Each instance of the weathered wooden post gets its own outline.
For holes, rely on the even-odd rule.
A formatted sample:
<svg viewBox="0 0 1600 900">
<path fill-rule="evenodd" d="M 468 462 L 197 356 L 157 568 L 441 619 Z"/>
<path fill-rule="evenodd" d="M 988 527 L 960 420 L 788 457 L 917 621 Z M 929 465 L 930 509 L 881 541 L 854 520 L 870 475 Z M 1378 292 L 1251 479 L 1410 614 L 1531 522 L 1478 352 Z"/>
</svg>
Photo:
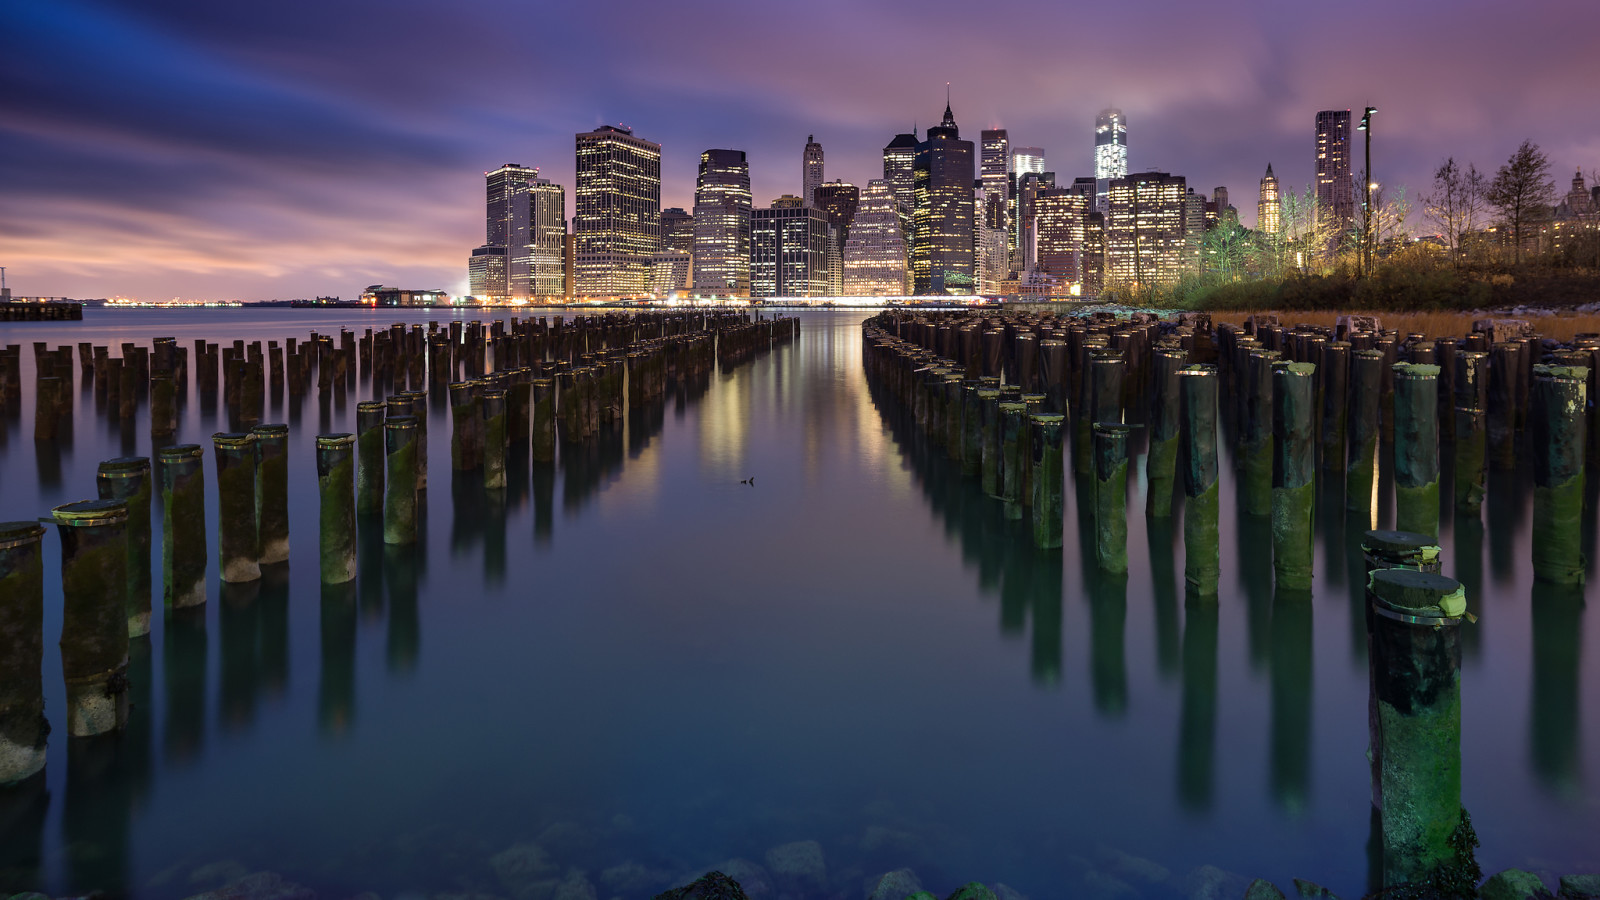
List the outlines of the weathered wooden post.
<svg viewBox="0 0 1600 900">
<path fill-rule="evenodd" d="M 0 522 L 0 790 L 29 778 L 44 770 L 49 726 L 45 713 L 42 674 L 44 659 L 43 616 L 43 560 L 41 542 L 46 529 L 35 521 Z"/>
<path fill-rule="evenodd" d="M 1439 529 L 1439 466 L 1437 388 L 1438 366 L 1412 363 L 1395 365 L 1395 439 L 1394 452 L 1397 529 L 1437 536 Z"/>
<path fill-rule="evenodd" d="M 152 377 L 150 385 L 151 404 L 150 409 L 151 422 L 150 427 L 152 438 L 167 438 L 175 434 L 178 425 L 176 400 L 177 390 L 173 375 L 169 372 L 159 372 Z"/>
<path fill-rule="evenodd" d="M 1097 563 L 1102 571 L 1114 575 L 1125 575 L 1128 567 L 1127 555 L 1126 489 L 1127 467 L 1127 438 L 1131 427 L 1119 424 L 1095 423 L 1093 441 L 1096 484 L 1094 494 Z"/>
<path fill-rule="evenodd" d="M 1272 532 L 1275 581 L 1280 590 L 1309 591 L 1313 578 L 1313 522 L 1315 491 L 1315 457 L 1312 436 L 1315 413 L 1314 390 L 1315 365 L 1309 363 L 1286 363 L 1274 371 Z"/>
<path fill-rule="evenodd" d="M 260 553 L 257 510 L 257 459 L 254 433 L 218 433 L 213 436 L 218 485 L 219 507 L 219 555 L 221 580 L 231 583 L 245 583 L 260 579 L 259 557 Z"/>
<path fill-rule="evenodd" d="M 1282 354 L 1271 350 L 1253 350 L 1248 353 L 1244 387 L 1245 417 L 1240 431 L 1239 452 L 1243 507 L 1248 515 L 1266 517 L 1272 513 L 1273 448 L 1272 443 L 1274 408 L 1273 399 L 1273 366 Z"/>
<path fill-rule="evenodd" d="M 1216 368 L 1210 364 L 1186 367 L 1179 375 L 1181 429 L 1180 438 L 1183 443 L 1185 506 L 1184 516 L 1185 580 L 1189 592 L 1200 598 L 1214 598 L 1217 593 L 1220 574 L 1219 509 L 1217 434 L 1219 380 Z"/>
<path fill-rule="evenodd" d="M 1353 353 L 1351 372 L 1351 406 L 1348 429 L 1350 439 L 1345 504 L 1347 511 L 1370 515 L 1373 510 L 1381 409 L 1379 394 L 1381 389 L 1383 353 L 1377 350 L 1358 350 Z"/>
<path fill-rule="evenodd" d="M 347 433 L 319 435 L 316 440 L 316 454 L 319 492 L 319 552 L 321 581 L 325 584 L 339 584 L 353 580 L 357 570 L 357 539 L 356 512 L 354 504 L 355 466 L 354 446 L 358 437 Z"/>
<path fill-rule="evenodd" d="M 1439 867 L 1455 859 L 1448 841 L 1461 819 L 1460 786 L 1461 769 L 1460 622 L 1466 610 L 1465 593 L 1458 581 L 1439 575 L 1406 569 L 1386 569 L 1371 573 L 1367 590 L 1371 627 L 1369 636 L 1370 750 L 1373 759 L 1374 799 L 1381 821 L 1384 885 L 1421 881 Z"/>
<path fill-rule="evenodd" d="M 99 499 L 121 501 L 126 505 L 127 519 L 125 529 L 127 553 L 125 604 L 129 637 L 145 637 L 150 633 L 152 576 L 151 565 L 151 517 L 152 483 L 149 459 L 144 457 L 126 457 L 102 462 L 99 466 L 96 479 Z"/>
<path fill-rule="evenodd" d="M 1322 344 L 1321 359 L 1318 372 L 1321 384 L 1322 403 L 1320 437 L 1320 448 L 1322 455 L 1322 467 L 1325 471 L 1341 474 L 1345 472 L 1347 458 L 1346 443 L 1347 418 L 1350 394 L 1349 379 L 1351 349 L 1348 343 L 1340 341 Z"/>
<path fill-rule="evenodd" d="M 1360 545 L 1367 575 L 1382 569 L 1399 568 L 1439 574 L 1442 566 L 1441 549 L 1438 545 L 1436 536 L 1396 530 L 1368 530 Z"/>
<path fill-rule="evenodd" d="M 409 414 L 416 419 L 415 455 L 417 472 L 416 477 L 416 487 L 418 491 L 425 491 L 428 485 L 429 451 L 428 395 L 426 390 L 417 389 L 404 392 L 399 395 L 409 403 Z M 416 356 L 420 368 L 421 353 Z M 418 383 L 423 384 L 419 373 Z"/>
<path fill-rule="evenodd" d="M 507 391 L 500 389 L 491 389 L 483 392 L 481 400 L 481 414 L 482 440 L 481 455 L 484 474 L 484 485 L 487 489 L 500 490 L 506 487 L 507 423 L 506 401 Z"/>
<path fill-rule="evenodd" d="M 1000 393 L 998 388 L 978 391 L 981 416 L 980 421 L 981 456 L 980 471 L 980 485 L 987 495 L 998 497 L 1002 489 L 1001 480 L 1002 467 Z"/>
<path fill-rule="evenodd" d="M 387 462 L 384 519 L 384 543 L 389 544 L 411 544 L 417 541 L 417 467 L 416 454 L 417 424 L 414 416 L 389 416 L 385 422 L 385 435 Z"/>
<path fill-rule="evenodd" d="M 388 404 L 381 401 L 365 401 L 357 403 L 357 463 L 356 501 L 358 514 L 362 516 L 381 515 L 383 511 L 385 454 L 384 443 L 384 420 Z"/>
<path fill-rule="evenodd" d="M 287 443 L 289 428 L 285 424 L 260 425 L 253 430 L 257 455 L 257 517 L 259 552 L 258 560 L 260 564 L 274 564 L 287 562 L 289 558 L 288 475 Z"/>
<path fill-rule="evenodd" d="M 1042 549 L 1053 549 L 1062 547 L 1063 529 L 1063 497 L 1064 463 L 1062 447 L 1064 416 L 1059 414 L 1040 414 L 1031 417 L 1032 494 L 1033 538 L 1035 546 Z"/>
<path fill-rule="evenodd" d="M 449 385 L 449 393 L 452 418 L 451 449 L 452 469 L 456 471 L 470 471 L 479 468 L 482 463 L 482 413 L 474 382 L 458 382 Z"/>
<path fill-rule="evenodd" d="M 1521 390 L 1520 386 L 1524 373 L 1523 347 L 1521 343 L 1508 341 L 1492 343 L 1490 354 L 1487 420 L 1488 444 L 1491 462 L 1496 468 L 1509 469 L 1514 467 Z"/>
<path fill-rule="evenodd" d="M 1454 406 L 1455 433 L 1454 452 L 1454 490 L 1455 510 L 1458 515 L 1479 516 L 1486 488 L 1487 452 L 1486 415 L 1487 395 L 1487 352 L 1464 350 L 1455 355 L 1456 370 Z"/>
<path fill-rule="evenodd" d="M 1005 502 L 1005 516 L 1010 519 L 1020 519 L 1022 514 L 1023 466 L 1023 454 L 1025 450 L 1027 406 L 1020 402 L 1005 402 L 997 405 L 1000 416 L 999 497 Z"/>
<path fill-rule="evenodd" d="M 67 723 L 70 736 L 92 736 L 119 730 L 127 725 L 129 636 L 124 602 L 127 564 L 125 504 L 119 501 L 95 500 L 66 504 L 52 510 L 62 542 L 62 583 L 64 598 L 61 645 L 62 665 L 67 695 Z"/>
<path fill-rule="evenodd" d="M 1160 518 L 1169 517 L 1175 486 L 1180 427 L 1179 372 L 1186 366 L 1188 353 L 1181 349 L 1161 348 L 1154 352 L 1154 403 L 1147 460 L 1147 510 L 1150 515 Z"/>
<path fill-rule="evenodd" d="M 1582 549 L 1584 483 L 1587 367 L 1535 366 L 1530 420 L 1535 480 L 1532 547 L 1535 576 L 1542 581 L 1557 584 L 1581 584 L 1585 576 Z"/>
<path fill-rule="evenodd" d="M 531 460 L 546 463 L 554 461 L 556 448 L 555 397 L 555 379 L 548 377 L 543 377 L 532 380 L 532 441 Z"/>
<path fill-rule="evenodd" d="M 164 593 L 164 605 L 167 612 L 203 605 L 206 601 L 207 535 L 205 520 L 205 496 L 203 466 L 204 448 L 197 444 L 182 444 L 157 450 L 161 481 L 163 516 L 163 539 L 162 550 Z"/>
</svg>

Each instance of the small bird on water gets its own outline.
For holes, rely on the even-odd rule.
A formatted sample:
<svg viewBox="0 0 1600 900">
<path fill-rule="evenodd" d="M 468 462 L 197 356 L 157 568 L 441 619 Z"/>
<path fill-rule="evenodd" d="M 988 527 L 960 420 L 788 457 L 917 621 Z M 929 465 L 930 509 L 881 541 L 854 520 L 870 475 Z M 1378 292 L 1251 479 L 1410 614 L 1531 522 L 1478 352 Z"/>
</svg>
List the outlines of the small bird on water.
<svg viewBox="0 0 1600 900">
<path fill-rule="evenodd" d="M 747 479 L 741 481 L 740 483 L 743 485 L 747 485 L 754 486 L 754 477 L 752 476 Z"/>
</svg>

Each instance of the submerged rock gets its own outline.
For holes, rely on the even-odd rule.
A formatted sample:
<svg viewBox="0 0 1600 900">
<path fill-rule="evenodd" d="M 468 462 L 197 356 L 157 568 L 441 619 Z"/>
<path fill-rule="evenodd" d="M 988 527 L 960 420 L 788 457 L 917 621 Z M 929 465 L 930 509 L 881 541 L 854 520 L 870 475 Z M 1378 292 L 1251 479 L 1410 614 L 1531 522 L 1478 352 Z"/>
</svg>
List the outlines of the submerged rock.
<svg viewBox="0 0 1600 900">
<path fill-rule="evenodd" d="M 1121 878 L 1094 869 L 1084 872 L 1082 880 L 1083 890 L 1081 896 L 1095 900 L 1137 900 L 1140 892 Z"/>
<path fill-rule="evenodd" d="M 223 887 L 195 895 L 187 900 L 316 900 L 318 894 L 310 888 L 285 880 L 275 872 L 258 872 L 238 879 Z"/>
<path fill-rule="evenodd" d="M 907 867 L 883 874 L 870 884 L 867 891 L 868 900 L 902 900 L 923 890 L 920 881 L 912 870 Z"/>
<path fill-rule="evenodd" d="M 1600 896 L 1600 874 L 1564 875 L 1560 880 L 1560 896 L 1572 900 L 1597 900 Z"/>
<path fill-rule="evenodd" d="M 1243 877 L 1210 865 L 1203 865 L 1192 870 L 1170 885 L 1190 900 L 1233 900 L 1242 896 L 1252 881 Z"/>
<path fill-rule="evenodd" d="M 1484 900 L 1540 900 L 1553 896 L 1538 876 L 1530 872 L 1514 868 L 1502 871 L 1490 877 L 1480 888 L 1480 897 Z"/>
<path fill-rule="evenodd" d="M 1028 900 L 1027 896 L 1022 894 L 1014 889 L 1003 883 L 996 883 L 990 886 L 996 896 L 997 900 Z"/>
<path fill-rule="evenodd" d="M 550 900 L 560 882 L 559 877 L 560 869 L 539 844 L 531 842 L 515 844 L 492 857 L 489 862 L 501 884 L 517 900 Z"/>
<path fill-rule="evenodd" d="M 951 895 L 947 900 L 996 900 L 995 895 L 988 887 L 978 882 L 968 882 Z"/>
<path fill-rule="evenodd" d="M 1286 900 L 1285 894 L 1272 883 L 1259 878 L 1251 882 L 1244 895 L 1244 900 Z"/>
<path fill-rule="evenodd" d="M 765 856 L 767 866 L 781 887 L 798 889 L 804 892 L 824 892 L 827 886 L 826 868 L 822 848 L 818 842 L 812 840 L 788 843 L 768 850 Z"/>
<path fill-rule="evenodd" d="M 250 870 L 235 860 L 222 860 L 198 867 L 189 874 L 189 883 L 193 885 L 214 884 L 227 884 L 242 878 L 249 874 Z"/>
<path fill-rule="evenodd" d="M 597 900 L 597 896 L 594 886 L 582 872 L 577 870 L 573 870 L 555 887 L 552 900 Z"/>
<path fill-rule="evenodd" d="M 599 882 L 609 895 L 637 896 L 650 894 L 668 884 L 670 876 L 665 872 L 649 868 L 634 861 L 630 860 L 603 870 L 599 876 Z"/>
<path fill-rule="evenodd" d="M 1156 862 L 1130 854 L 1116 848 L 1100 843 L 1094 849 L 1094 857 L 1097 867 L 1102 871 L 1128 882 L 1154 885 L 1168 882 L 1171 877 L 1170 870 Z"/>
<path fill-rule="evenodd" d="M 1297 878 L 1293 881 L 1299 897 L 1305 900 L 1338 900 L 1337 896 L 1327 889 L 1313 882 Z"/>
<path fill-rule="evenodd" d="M 708 873 L 690 884 L 656 895 L 655 900 L 749 900 L 737 881 L 718 871 Z"/>
</svg>

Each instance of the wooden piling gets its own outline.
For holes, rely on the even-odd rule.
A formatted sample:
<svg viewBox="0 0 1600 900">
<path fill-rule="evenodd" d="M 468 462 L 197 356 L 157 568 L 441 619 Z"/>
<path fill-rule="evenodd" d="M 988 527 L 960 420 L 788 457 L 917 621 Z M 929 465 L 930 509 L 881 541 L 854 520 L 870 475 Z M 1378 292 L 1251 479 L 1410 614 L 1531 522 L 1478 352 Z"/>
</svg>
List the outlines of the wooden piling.
<svg viewBox="0 0 1600 900">
<path fill-rule="evenodd" d="M 152 576 L 151 565 L 152 530 L 151 525 L 152 484 L 150 463 L 147 457 L 124 457 L 99 463 L 96 480 L 99 499 L 119 501 L 125 504 L 127 516 L 125 531 L 127 550 L 125 604 L 128 631 L 131 638 L 145 637 L 150 633 Z"/>
<path fill-rule="evenodd" d="M 62 542 L 61 566 L 64 601 L 61 644 L 62 669 L 66 685 L 68 734 L 74 737 L 94 736 L 123 729 L 127 724 L 129 635 L 124 602 L 127 558 L 126 535 L 127 509 L 121 501 L 97 500 L 66 504 L 52 510 Z"/>
</svg>

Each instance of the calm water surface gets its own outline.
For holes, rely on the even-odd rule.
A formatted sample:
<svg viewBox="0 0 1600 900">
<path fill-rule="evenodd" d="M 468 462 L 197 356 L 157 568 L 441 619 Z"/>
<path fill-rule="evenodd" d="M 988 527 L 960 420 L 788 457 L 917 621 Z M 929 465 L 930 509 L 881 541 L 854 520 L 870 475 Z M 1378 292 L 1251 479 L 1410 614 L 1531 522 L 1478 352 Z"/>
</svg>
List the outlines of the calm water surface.
<svg viewBox="0 0 1600 900">
<path fill-rule="evenodd" d="M 291 423 L 291 562 L 255 587 L 221 589 L 213 566 L 204 628 L 157 624 L 133 660 L 135 717 L 123 736 L 68 741 L 60 663 L 59 538 L 46 535 L 46 706 L 54 727 L 43 793 L 0 793 L 0 890 L 110 891 L 172 899 L 215 886 L 226 872 L 271 870 L 331 897 L 359 893 L 541 895 L 502 876 L 517 859 L 601 897 L 643 897 L 736 858 L 763 865 L 770 847 L 817 840 L 827 868 L 814 896 L 864 897 L 863 880 L 906 865 L 941 896 L 967 880 L 1002 882 L 1035 899 L 1108 891 L 1114 876 L 1148 898 L 1185 896 L 1199 865 L 1279 882 L 1308 877 L 1348 897 L 1367 890 L 1370 813 L 1358 537 L 1372 522 L 1347 522 L 1337 495 L 1319 511 L 1317 589 L 1309 606 L 1273 597 L 1268 522 L 1236 514 L 1231 467 L 1223 465 L 1223 586 L 1215 611 L 1184 609 L 1181 522 L 1146 524 L 1141 483 L 1130 484 L 1130 577 L 1111 584 L 1092 574 L 1092 533 L 1068 482 L 1066 550 L 1045 556 L 863 379 L 859 313 L 805 313 L 801 339 L 690 391 L 661 415 L 539 472 L 521 455 L 504 495 L 450 477 L 447 403 L 433 401 L 424 538 L 411 554 L 365 543 L 356 584 L 326 591 L 317 582 L 314 434 L 354 430 L 354 394 L 341 406 L 269 398 L 267 420 Z M 1445 571 L 1464 581 L 1480 620 L 1463 639 L 1463 798 L 1480 833 L 1485 870 L 1600 871 L 1600 722 L 1595 671 L 1600 625 L 1582 597 L 1534 585 L 1529 558 L 1531 475 L 1494 472 L 1483 523 L 1444 520 Z M 126 431 L 74 382 L 76 425 L 57 453 L 35 453 L 30 342 L 274 339 L 387 325 L 396 311 L 87 311 L 84 322 L 0 325 L 0 343 L 24 344 L 25 409 L 0 419 L 0 519 L 26 519 L 92 494 L 99 460 L 151 451 L 146 408 Z M 227 425 L 190 390 L 178 439 L 204 443 Z M 1596 558 L 1592 486 L 1584 546 Z"/>
</svg>

